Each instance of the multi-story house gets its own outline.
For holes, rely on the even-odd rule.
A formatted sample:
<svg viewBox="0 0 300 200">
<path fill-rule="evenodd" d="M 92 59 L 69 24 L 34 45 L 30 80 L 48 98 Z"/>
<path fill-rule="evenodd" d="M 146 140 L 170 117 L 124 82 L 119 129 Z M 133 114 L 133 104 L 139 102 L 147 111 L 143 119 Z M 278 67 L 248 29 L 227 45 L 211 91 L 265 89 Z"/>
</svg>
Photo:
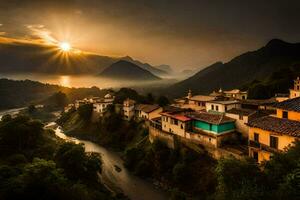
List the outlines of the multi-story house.
<svg viewBox="0 0 300 200">
<path fill-rule="evenodd" d="M 294 80 L 294 88 L 292 89 L 290 89 L 290 98 L 293 98 L 300 97 L 300 79 L 298 76 L 296 80 Z"/>
<path fill-rule="evenodd" d="M 206 111 L 209 112 L 224 113 L 229 110 L 235 108 L 240 108 L 240 104 L 238 100 L 214 100 L 206 103 Z"/>
<path fill-rule="evenodd" d="M 135 101 L 128 98 L 123 102 L 123 115 L 125 120 L 130 120 L 134 117 L 135 113 Z"/>
<path fill-rule="evenodd" d="M 205 110 L 206 106 L 206 103 L 210 101 L 214 100 L 218 97 L 202 95 L 192 95 L 192 91 L 190 90 L 189 89 L 188 95 L 185 97 L 178 99 L 174 99 L 175 103 L 172 105 L 183 109 L 191 109 L 195 111 L 198 111 Z"/>
<path fill-rule="evenodd" d="M 224 91 L 223 92 L 225 97 L 227 97 L 235 99 L 243 100 L 248 98 L 248 92 L 246 91 L 242 91 L 238 89 L 232 89 L 234 90 Z"/>
<path fill-rule="evenodd" d="M 259 163 L 263 161 L 269 160 L 274 152 L 282 152 L 291 145 L 293 145 L 293 142 L 300 138 L 300 97 L 295 98 L 284 101 L 274 104 L 274 108 L 276 108 L 276 115 L 272 116 L 267 116 L 248 121 L 249 129 L 249 156 L 252 157 Z"/>
<path fill-rule="evenodd" d="M 154 118 L 160 117 L 160 114 L 163 110 L 163 108 L 158 105 L 146 104 L 138 104 L 135 108 L 135 116 L 136 118 L 150 120 Z"/>
</svg>

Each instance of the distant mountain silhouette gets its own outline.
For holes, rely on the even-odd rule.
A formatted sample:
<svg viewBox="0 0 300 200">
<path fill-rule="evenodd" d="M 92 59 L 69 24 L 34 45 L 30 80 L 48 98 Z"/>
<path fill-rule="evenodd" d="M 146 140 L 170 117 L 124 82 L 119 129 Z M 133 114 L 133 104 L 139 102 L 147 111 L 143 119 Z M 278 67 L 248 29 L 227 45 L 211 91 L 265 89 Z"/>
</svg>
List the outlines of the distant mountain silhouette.
<svg viewBox="0 0 300 200">
<path fill-rule="evenodd" d="M 268 79 L 272 74 L 281 70 L 288 70 L 292 67 L 300 67 L 300 43 L 289 43 L 278 39 L 274 39 L 270 41 L 263 47 L 255 51 L 245 53 L 236 57 L 227 63 L 218 62 L 200 71 L 191 77 L 167 88 L 166 92 L 172 96 L 180 96 L 185 94 L 190 89 L 192 89 L 194 93 L 200 93 L 207 94 L 220 88 L 226 89 L 239 88 L 256 80 L 264 81 Z"/>
<path fill-rule="evenodd" d="M 150 72 L 142 68 L 137 65 L 130 62 L 123 60 L 119 60 L 121 61 L 118 61 L 107 68 L 103 70 L 104 71 L 100 73 L 100 76 L 109 78 L 113 78 L 125 80 L 130 80 L 134 81 L 139 80 L 148 80 L 146 81 L 155 80 L 159 80 L 160 78 L 154 75 Z"/>
<path fill-rule="evenodd" d="M 13 73 L 27 73 L 31 73 L 35 72 L 39 73 L 58 74 L 90 74 L 97 75 L 112 64 L 123 58 L 103 56 L 84 52 L 80 53 L 72 53 L 68 56 L 64 54 L 55 46 L 48 46 L 42 45 L 17 42 L 15 43 L 0 43 L 0 72 Z M 139 61 L 135 61 L 141 67 L 151 69 L 149 71 L 153 72 L 157 69 L 148 64 L 144 64 Z M 167 73 L 158 69 L 157 73 L 160 74 Z M 133 60 L 132 58 L 128 57 L 127 59 Z"/>
<path fill-rule="evenodd" d="M 168 73 L 166 70 L 160 69 L 158 67 L 154 67 L 147 63 L 143 63 L 137 60 L 135 60 L 128 56 L 125 57 L 121 59 L 127 61 L 128 61 L 135 64 L 148 71 L 157 76 L 161 76 L 169 74 Z"/>
<path fill-rule="evenodd" d="M 156 68 L 164 71 L 168 73 L 169 74 L 170 74 L 174 73 L 172 67 L 168 65 L 164 64 L 156 66 L 155 65 Z"/>
</svg>

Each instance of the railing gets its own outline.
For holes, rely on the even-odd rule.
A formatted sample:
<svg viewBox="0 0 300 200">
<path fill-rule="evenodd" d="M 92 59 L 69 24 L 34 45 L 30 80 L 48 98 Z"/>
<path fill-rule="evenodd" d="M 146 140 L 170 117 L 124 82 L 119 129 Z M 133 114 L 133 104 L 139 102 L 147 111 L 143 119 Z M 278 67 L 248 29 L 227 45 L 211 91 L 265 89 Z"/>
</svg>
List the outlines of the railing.
<svg viewBox="0 0 300 200">
<path fill-rule="evenodd" d="M 257 148 L 261 150 L 273 153 L 276 153 L 281 152 L 279 149 L 273 148 L 267 145 L 257 142 L 258 141 L 249 140 L 249 144 L 248 142 L 249 147 L 252 147 Z"/>
</svg>

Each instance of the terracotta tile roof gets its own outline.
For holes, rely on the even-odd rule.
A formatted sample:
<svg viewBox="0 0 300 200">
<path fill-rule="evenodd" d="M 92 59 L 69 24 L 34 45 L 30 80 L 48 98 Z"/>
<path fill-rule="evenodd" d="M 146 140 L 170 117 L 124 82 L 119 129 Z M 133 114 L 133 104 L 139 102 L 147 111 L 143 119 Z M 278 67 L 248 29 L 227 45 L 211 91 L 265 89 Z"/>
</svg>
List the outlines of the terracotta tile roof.
<svg viewBox="0 0 300 200">
<path fill-rule="evenodd" d="M 240 102 L 241 104 L 250 105 L 269 105 L 273 104 L 277 102 L 275 98 L 272 98 L 268 99 L 249 99 L 241 100 Z"/>
<path fill-rule="evenodd" d="M 296 137 L 300 137 L 300 122 L 296 121 L 269 116 L 265 116 L 260 118 L 259 118 L 249 121 L 248 124 L 250 127 L 259 128 L 264 130 L 291 136 Z"/>
<path fill-rule="evenodd" d="M 170 117 L 174 119 L 176 119 L 180 121 L 187 122 L 185 121 L 189 121 L 192 119 L 188 117 L 183 113 L 177 112 L 164 112 L 159 114 L 161 114 L 161 115 Z"/>
<path fill-rule="evenodd" d="M 140 110 L 144 112 L 149 113 L 160 108 L 161 107 L 157 105 L 147 104 L 140 104 L 136 106 L 135 110 Z"/>
<path fill-rule="evenodd" d="M 246 91 L 241 91 L 238 89 L 232 89 L 234 90 L 224 91 L 224 93 L 232 94 L 236 94 L 241 93 L 245 94 L 248 92 Z"/>
<path fill-rule="evenodd" d="M 233 108 L 227 111 L 226 112 L 226 113 L 240 115 L 244 116 L 248 116 L 255 113 L 257 111 L 255 110 L 249 109 L 237 108 Z"/>
<path fill-rule="evenodd" d="M 201 101 L 202 102 L 211 101 L 216 99 L 216 97 L 210 96 L 198 95 L 194 95 L 196 96 L 192 96 L 190 99 L 190 100 L 195 101 Z"/>
<path fill-rule="evenodd" d="M 234 104 L 238 104 L 240 102 L 237 100 L 214 100 L 212 101 L 208 101 L 211 103 L 219 104 L 226 105 Z"/>
<path fill-rule="evenodd" d="M 300 112 L 300 97 L 295 98 L 291 99 L 290 99 L 274 104 L 274 107 L 277 108 L 285 110 Z"/>
<path fill-rule="evenodd" d="M 191 113 L 187 114 L 187 116 L 193 119 L 206 122 L 211 124 L 215 124 L 217 125 L 231 122 L 235 122 L 235 119 L 233 119 L 222 114 L 216 114 L 205 112 L 198 112 L 200 113 L 193 112 L 195 113 Z"/>
</svg>

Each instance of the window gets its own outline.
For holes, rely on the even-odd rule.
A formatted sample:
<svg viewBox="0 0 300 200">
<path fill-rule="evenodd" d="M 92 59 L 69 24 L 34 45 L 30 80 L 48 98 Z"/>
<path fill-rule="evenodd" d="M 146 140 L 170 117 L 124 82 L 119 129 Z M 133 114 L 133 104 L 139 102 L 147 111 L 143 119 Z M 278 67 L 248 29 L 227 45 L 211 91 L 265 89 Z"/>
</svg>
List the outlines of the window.
<svg viewBox="0 0 300 200">
<path fill-rule="evenodd" d="M 181 124 L 181 129 L 183 129 L 183 124 Z"/>
<path fill-rule="evenodd" d="M 254 150 L 253 154 L 253 158 L 257 163 L 258 161 L 258 152 L 255 152 Z"/>
<path fill-rule="evenodd" d="M 240 114 L 239 116 L 239 120 L 243 120 L 243 115 Z"/>
<path fill-rule="evenodd" d="M 211 110 L 214 110 L 214 105 L 211 105 Z"/>
<path fill-rule="evenodd" d="M 286 111 L 282 111 L 282 118 L 288 119 L 288 112 Z"/>
<path fill-rule="evenodd" d="M 278 137 L 270 136 L 270 147 L 277 149 L 278 147 Z"/>
<path fill-rule="evenodd" d="M 177 125 L 178 125 L 178 120 L 176 119 L 174 119 L 174 124 Z"/>
<path fill-rule="evenodd" d="M 300 88 L 298 84 L 297 89 L 298 91 Z"/>
<path fill-rule="evenodd" d="M 216 111 L 220 110 L 219 109 L 218 105 L 217 107 L 216 105 Z"/>
<path fill-rule="evenodd" d="M 255 142 L 259 142 L 259 134 L 258 133 L 254 133 L 254 140 Z"/>
<path fill-rule="evenodd" d="M 225 106 L 225 113 L 227 110 L 227 106 Z"/>
<path fill-rule="evenodd" d="M 245 96 L 242 96 L 243 101 L 245 98 Z"/>
</svg>

